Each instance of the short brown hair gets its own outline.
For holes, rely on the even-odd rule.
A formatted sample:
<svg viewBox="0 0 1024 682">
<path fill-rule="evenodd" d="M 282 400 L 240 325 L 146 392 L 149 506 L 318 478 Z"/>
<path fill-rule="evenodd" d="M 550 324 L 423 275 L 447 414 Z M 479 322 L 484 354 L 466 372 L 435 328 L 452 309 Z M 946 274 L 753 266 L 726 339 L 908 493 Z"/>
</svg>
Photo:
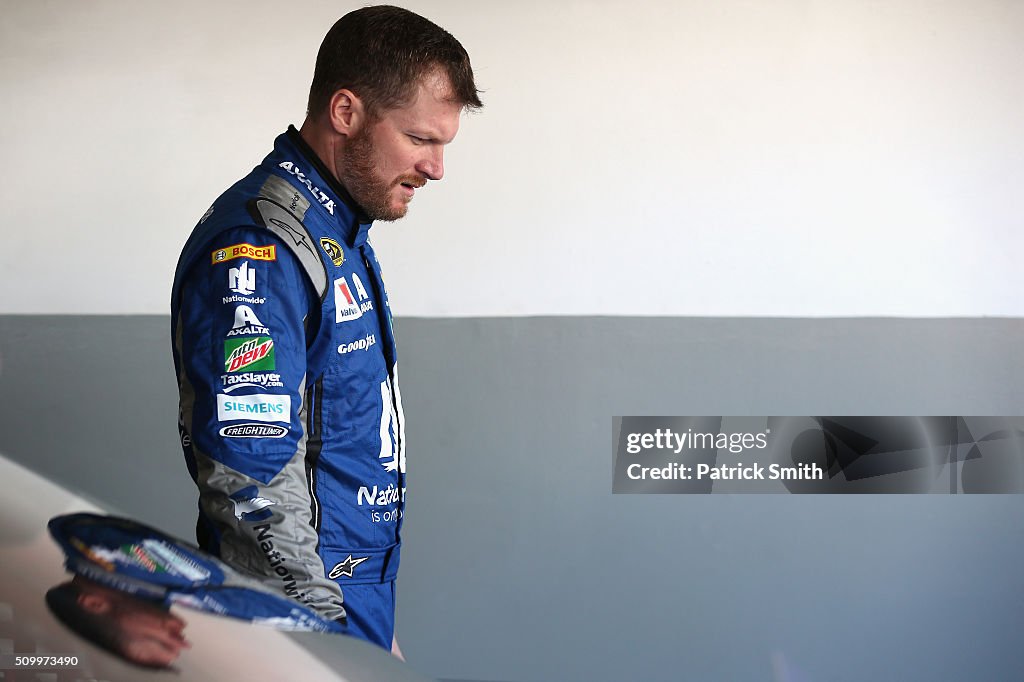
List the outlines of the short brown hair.
<svg viewBox="0 0 1024 682">
<path fill-rule="evenodd" d="M 337 21 L 325 37 L 318 52 L 308 103 L 308 115 L 318 116 L 328 107 L 331 97 L 340 89 L 349 89 L 361 99 L 371 115 L 407 104 L 413 96 L 415 85 L 428 73 L 436 69 L 447 76 L 451 89 L 452 100 L 469 109 L 477 109 L 483 106 L 476 87 L 468 53 L 450 33 L 423 17 L 402 8 L 391 6 L 372 6 L 350 12 Z"/>
</svg>

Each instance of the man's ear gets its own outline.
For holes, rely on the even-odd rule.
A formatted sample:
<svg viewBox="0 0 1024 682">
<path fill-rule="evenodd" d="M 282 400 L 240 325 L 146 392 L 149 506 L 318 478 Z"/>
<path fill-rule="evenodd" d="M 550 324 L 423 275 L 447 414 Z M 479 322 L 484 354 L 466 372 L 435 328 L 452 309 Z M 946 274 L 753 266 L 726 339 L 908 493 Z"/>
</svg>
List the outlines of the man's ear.
<svg viewBox="0 0 1024 682">
<path fill-rule="evenodd" d="M 94 614 L 101 615 L 108 613 L 111 609 L 112 605 L 109 599 L 104 596 L 90 593 L 79 594 L 77 600 L 78 605 L 86 611 Z"/>
<path fill-rule="evenodd" d="M 366 111 L 361 99 L 350 90 L 346 89 L 340 89 L 331 97 L 329 108 L 329 120 L 332 127 L 336 132 L 347 137 L 351 136 L 366 124 Z"/>
</svg>

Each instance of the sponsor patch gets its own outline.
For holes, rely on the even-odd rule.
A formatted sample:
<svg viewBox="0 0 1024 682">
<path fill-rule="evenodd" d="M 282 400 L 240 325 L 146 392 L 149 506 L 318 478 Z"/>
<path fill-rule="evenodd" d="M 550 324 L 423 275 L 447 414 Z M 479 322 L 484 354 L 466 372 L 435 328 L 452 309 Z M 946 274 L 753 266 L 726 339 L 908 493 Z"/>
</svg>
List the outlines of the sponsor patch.
<svg viewBox="0 0 1024 682">
<path fill-rule="evenodd" d="M 224 393 L 229 393 L 239 388 L 256 388 L 263 389 L 284 387 L 280 374 L 269 372 L 264 373 L 256 372 L 245 372 L 237 374 L 227 374 L 221 375 L 222 387 Z"/>
<path fill-rule="evenodd" d="M 271 371 L 275 369 L 274 341 L 270 338 L 263 335 L 255 338 L 229 339 L 224 341 L 225 359 L 225 371 L 230 373 L 245 370 L 256 372 L 261 371 Z"/>
<path fill-rule="evenodd" d="M 308 189 L 317 201 L 332 215 L 334 215 L 334 201 L 322 191 L 319 187 L 315 186 L 309 178 L 293 161 L 284 161 L 279 164 L 279 168 L 283 169 L 293 176 Z"/>
<path fill-rule="evenodd" d="M 274 506 L 275 502 L 259 495 L 259 489 L 255 486 L 248 486 L 228 496 L 234 506 L 234 514 L 237 519 L 251 522 L 264 520 L 272 516 L 272 512 L 268 508 Z"/>
<path fill-rule="evenodd" d="M 229 246 L 213 251 L 211 255 L 211 263 L 215 264 L 228 261 L 237 258 L 243 257 L 255 260 L 272 261 L 276 260 L 276 245 L 256 246 L 246 243 L 242 243 Z"/>
<path fill-rule="evenodd" d="M 257 534 L 256 541 L 265 557 L 268 566 L 274 574 L 278 576 L 282 582 L 281 586 L 286 596 L 307 604 L 311 599 L 307 593 L 300 590 L 298 582 L 288 567 L 286 560 L 281 551 L 276 549 L 273 541 L 275 537 L 271 531 L 272 527 L 269 523 L 254 526 L 252 530 Z"/>
<path fill-rule="evenodd" d="M 367 350 L 376 344 L 375 334 L 367 334 L 364 338 L 348 343 L 343 343 L 338 346 L 338 354 L 344 354 L 351 353 L 356 351 Z"/>
<path fill-rule="evenodd" d="M 228 421 L 245 419 L 262 422 L 290 422 L 290 395 L 255 395 L 233 396 L 217 394 L 217 407 L 218 421 Z"/>
<path fill-rule="evenodd" d="M 376 485 L 371 488 L 367 486 L 361 486 L 357 492 L 357 505 L 362 506 L 365 504 L 372 506 L 389 506 L 405 500 L 406 488 L 397 488 L 393 483 L 389 483 L 386 489 Z"/>
<path fill-rule="evenodd" d="M 339 243 L 332 239 L 325 237 L 321 237 L 320 243 L 325 252 L 331 259 L 335 266 L 340 266 L 344 263 L 345 257 L 344 252 Z"/>
<path fill-rule="evenodd" d="M 353 295 L 347 279 L 344 276 L 334 281 L 334 291 L 336 311 L 336 322 L 350 321 L 361 317 L 362 313 L 360 306 Z"/>
<path fill-rule="evenodd" d="M 360 301 L 367 301 L 369 297 L 365 288 L 357 273 L 352 273 L 353 283 Z"/>
<path fill-rule="evenodd" d="M 222 427 L 219 432 L 220 436 L 231 438 L 281 438 L 288 434 L 288 428 L 273 424 L 247 423 Z"/>
<path fill-rule="evenodd" d="M 239 328 L 248 325 L 263 326 L 263 324 L 249 307 L 245 305 L 240 305 L 236 307 L 234 318 L 234 328 Z"/>
<path fill-rule="evenodd" d="M 335 565 L 330 572 L 328 577 L 335 579 L 342 577 L 353 577 L 353 571 L 358 565 L 369 559 L 369 557 L 355 558 L 350 554 L 344 561 Z"/>
<path fill-rule="evenodd" d="M 234 295 L 230 296 L 222 297 L 222 304 L 243 303 L 251 305 L 263 305 L 266 301 L 266 297 L 251 297 L 245 296 Z"/>
<path fill-rule="evenodd" d="M 236 307 L 234 315 L 233 327 L 227 334 L 228 337 L 235 336 L 246 336 L 269 335 L 269 329 L 265 327 L 249 306 L 245 305 L 240 305 Z"/>
<path fill-rule="evenodd" d="M 231 291 L 243 296 L 249 296 L 253 294 L 255 290 L 255 270 L 250 268 L 248 261 L 244 261 L 238 268 L 231 268 L 229 271 L 229 287 Z"/>
<path fill-rule="evenodd" d="M 358 274 L 352 273 L 352 277 L 353 285 L 357 294 L 361 313 L 365 313 L 373 309 L 373 302 L 370 300 L 366 290 Z"/>
</svg>

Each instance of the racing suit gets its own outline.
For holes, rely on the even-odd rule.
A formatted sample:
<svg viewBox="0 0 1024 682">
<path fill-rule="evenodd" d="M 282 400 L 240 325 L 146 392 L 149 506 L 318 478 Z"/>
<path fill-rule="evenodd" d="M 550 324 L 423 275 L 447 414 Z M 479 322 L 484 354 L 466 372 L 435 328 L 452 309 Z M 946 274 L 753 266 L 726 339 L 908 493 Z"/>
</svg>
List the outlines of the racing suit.
<svg viewBox="0 0 1024 682">
<path fill-rule="evenodd" d="M 220 196 L 202 217 L 184 247 L 175 273 L 171 304 L 171 334 L 179 392 L 179 431 L 188 469 L 199 490 L 198 541 L 204 549 L 331 619 L 347 619 L 348 632 L 390 649 L 393 632 L 394 582 L 398 568 L 405 489 L 405 444 L 392 321 L 378 263 L 367 238 L 370 222 L 292 126 L 260 165 Z"/>
</svg>

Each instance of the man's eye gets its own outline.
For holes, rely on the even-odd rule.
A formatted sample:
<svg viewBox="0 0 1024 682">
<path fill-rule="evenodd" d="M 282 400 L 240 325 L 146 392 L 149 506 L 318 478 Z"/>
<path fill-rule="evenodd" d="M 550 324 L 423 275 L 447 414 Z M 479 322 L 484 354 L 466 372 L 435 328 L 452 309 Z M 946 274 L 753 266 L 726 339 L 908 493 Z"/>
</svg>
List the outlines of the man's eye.
<svg viewBox="0 0 1024 682">
<path fill-rule="evenodd" d="M 420 145 L 427 141 L 423 138 L 410 134 L 408 136 L 412 141 L 414 145 Z"/>
</svg>

